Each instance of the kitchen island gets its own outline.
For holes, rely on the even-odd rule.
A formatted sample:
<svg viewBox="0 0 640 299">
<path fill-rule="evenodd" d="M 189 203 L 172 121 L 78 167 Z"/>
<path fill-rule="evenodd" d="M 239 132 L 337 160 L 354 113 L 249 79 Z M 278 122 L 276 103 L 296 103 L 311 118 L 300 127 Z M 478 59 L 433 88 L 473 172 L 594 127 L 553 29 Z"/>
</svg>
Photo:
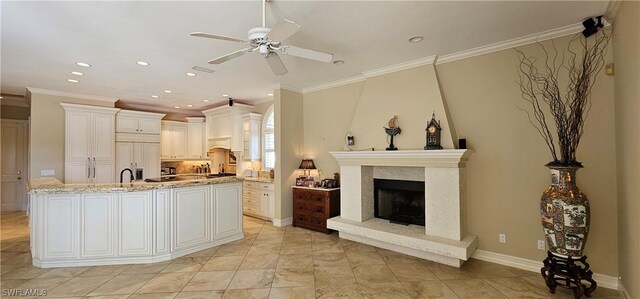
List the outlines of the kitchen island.
<svg viewBox="0 0 640 299">
<path fill-rule="evenodd" d="M 242 217 L 242 179 L 235 177 L 222 177 L 155 183 L 90 184 L 64 184 L 54 179 L 39 179 L 30 181 L 29 192 L 30 202 L 29 213 L 31 249 L 34 266 L 43 268 L 148 263 L 168 260 L 243 238 Z"/>
</svg>

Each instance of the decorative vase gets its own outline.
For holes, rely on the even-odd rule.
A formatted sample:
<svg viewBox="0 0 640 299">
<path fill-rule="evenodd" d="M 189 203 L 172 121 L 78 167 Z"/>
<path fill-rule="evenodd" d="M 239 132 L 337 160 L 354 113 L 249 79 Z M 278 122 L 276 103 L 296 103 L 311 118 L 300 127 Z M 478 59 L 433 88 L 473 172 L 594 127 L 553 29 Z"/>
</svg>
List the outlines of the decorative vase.
<svg viewBox="0 0 640 299">
<path fill-rule="evenodd" d="M 552 183 L 547 190 L 543 193 L 540 204 L 542 225 L 550 251 L 554 254 L 563 257 L 579 258 L 583 256 L 583 251 L 589 231 L 590 221 L 590 206 L 587 198 L 576 185 L 576 172 L 581 167 L 571 166 L 547 166 L 551 169 Z"/>
</svg>

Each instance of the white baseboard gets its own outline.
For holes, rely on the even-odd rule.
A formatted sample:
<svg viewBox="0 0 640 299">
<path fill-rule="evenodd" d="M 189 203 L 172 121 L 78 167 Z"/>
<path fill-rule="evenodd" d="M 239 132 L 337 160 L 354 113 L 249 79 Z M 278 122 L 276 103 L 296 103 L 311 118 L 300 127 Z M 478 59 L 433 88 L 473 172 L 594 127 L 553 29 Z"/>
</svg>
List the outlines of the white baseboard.
<svg viewBox="0 0 640 299">
<path fill-rule="evenodd" d="M 475 250 L 471 257 L 476 259 L 512 267 L 539 273 L 543 265 L 542 261 L 533 260 L 507 255 L 481 250 Z M 602 274 L 594 273 L 593 278 L 597 283 L 599 287 L 617 290 L 621 288 L 618 278 L 611 276 Z"/>
<path fill-rule="evenodd" d="M 618 290 L 619 290 L 623 298 L 624 299 L 631 299 L 631 297 L 627 290 L 622 283 L 623 282 L 619 282 L 618 286 Z"/>
<path fill-rule="evenodd" d="M 273 225 L 278 227 L 282 227 L 290 225 L 292 225 L 293 218 L 291 217 L 283 219 L 281 219 L 273 218 Z"/>
</svg>

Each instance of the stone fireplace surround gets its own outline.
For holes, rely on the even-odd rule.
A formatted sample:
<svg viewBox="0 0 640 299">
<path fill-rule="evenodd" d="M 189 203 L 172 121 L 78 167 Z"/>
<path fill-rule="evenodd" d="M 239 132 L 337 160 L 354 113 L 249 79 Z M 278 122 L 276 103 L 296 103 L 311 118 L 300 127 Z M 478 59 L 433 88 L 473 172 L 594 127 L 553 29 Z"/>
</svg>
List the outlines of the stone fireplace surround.
<svg viewBox="0 0 640 299">
<path fill-rule="evenodd" d="M 330 152 L 340 165 L 341 181 L 341 215 L 327 220 L 327 227 L 338 231 L 341 238 L 347 239 L 395 251 L 449 265 L 459 267 L 469 258 L 477 246 L 477 236 L 466 235 L 466 224 L 464 174 L 465 163 L 472 152 L 471 150 L 409 150 L 405 151 L 368 151 Z M 387 220 L 374 218 L 373 178 L 419 181 L 425 181 L 425 211 L 426 223 L 425 227 L 413 225 L 392 224 Z"/>
</svg>

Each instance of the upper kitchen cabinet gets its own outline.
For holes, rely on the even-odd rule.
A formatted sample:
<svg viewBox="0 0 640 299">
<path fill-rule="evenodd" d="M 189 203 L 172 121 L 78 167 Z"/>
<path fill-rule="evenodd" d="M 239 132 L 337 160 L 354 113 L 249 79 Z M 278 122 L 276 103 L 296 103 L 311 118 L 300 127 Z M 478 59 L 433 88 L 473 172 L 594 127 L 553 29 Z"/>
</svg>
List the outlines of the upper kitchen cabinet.
<svg viewBox="0 0 640 299">
<path fill-rule="evenodd" d="M 206 159 L 207 157 L 206 141 L 205 130 L 205 117 L 187 117 L 187 129 L 188 133 L 187 142 L 187 159 Z"/>
<path fill-rule="evenodd" d="M 154 113 L 134 111 L 122 110 L 116 115 L 116 132 L 121 133 L 147 134 L 160 135 L 161 133 L 161 120 L 165 114 Z"/>
<path fill-rule="evenodd" d="M 250 112 L 254 106 L 236 103 L 231 106 L 226 105 L 203 111 L 203 113 L 206 117 L 206 126 L 207 148 L 220 148 L 229 149 L 232 151 L 243 151 L 242 124 L 241 116 Z"/>
<path fill-rule="evenodd" d="M 166 160 L 182 160 L 187 159 L 187 150 L 188 126 L 186 123 L 173 121 L 162 121 L 161 126 L 161 159 Z"/>
<path fill-rule="evenodd" d="M 260 136 L 261 129 L 262 115 L 257 113 L 249 113 L 242 116 L 242 129 L 243 151 L 243 160 L 248 161 L 261 161 L 260 142 Z"/>
<path fill-rule="evenodd" d="M 115 164 L 115 115 L 121 109 L 73 104 L 60 103 L 65 111 L 65 183 L 71 184 L 80 183 L 113 183 Z"/>
</svg>

